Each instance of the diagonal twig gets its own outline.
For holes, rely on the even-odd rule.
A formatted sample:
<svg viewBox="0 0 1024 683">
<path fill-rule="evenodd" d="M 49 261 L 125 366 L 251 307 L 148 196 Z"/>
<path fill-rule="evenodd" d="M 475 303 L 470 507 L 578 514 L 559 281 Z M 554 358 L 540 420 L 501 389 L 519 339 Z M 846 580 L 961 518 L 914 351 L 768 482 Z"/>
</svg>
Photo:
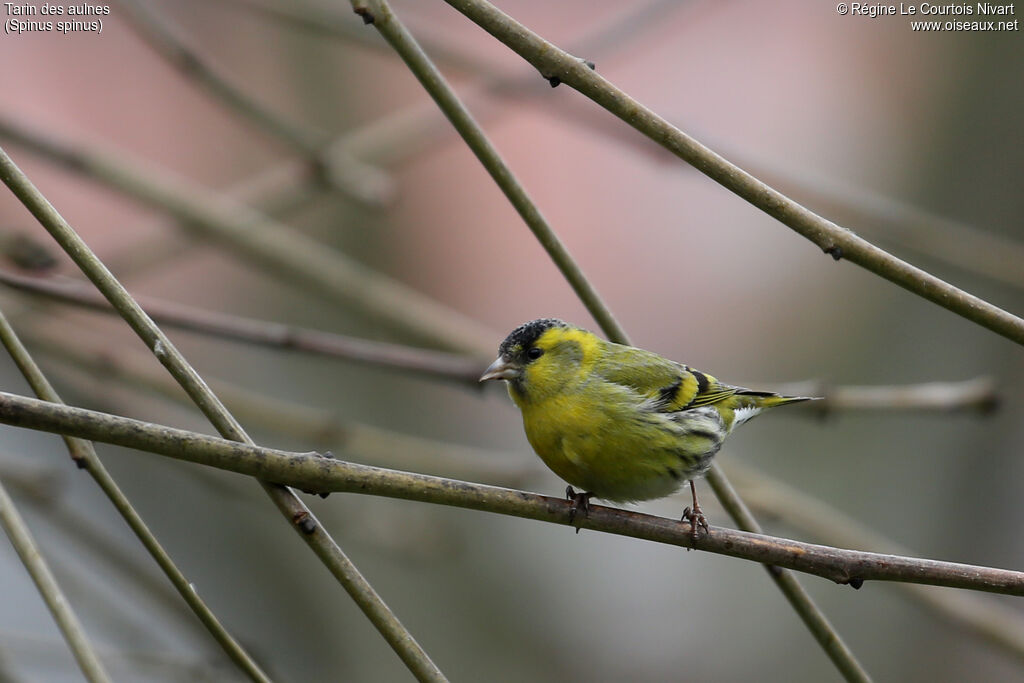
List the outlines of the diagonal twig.
<svg viewBox="0 0 1024 683">
<path fill-rule="evenodd" d="M 29 530 L 3 485 L 0 482 L 0 523 L 29 573 L 52 614 L 64 638 L 87 680 L 93 683 L 103 683 L 111 680 L 81 625 L 43 556 Z"/>
<path fill-rule="evenodd" d="M 257 211 L 167 173 L 66 143 L 0 115 L 0 134 L 46 157 L 76 169 L 141 201 L 162 208 L 192 230 L 230 245 L 232 255 L 248 259 L 332 299 L 358 309 L 361 313 L 449 349 L 491 352 L 496 335 L 474 320 L 457 312 L 404 284 L 364 265 L 342 253 L 292 230 Z"/>
<path fill-rule="evenodd" d="M 184 357 L 62 217 L 14 163 L 4 150 L 0 149 L 0 178 L 47 230 L 118 311 L 125 320 L 192 399 L 196 405 L 224 437 L 251 444 L 252 440 Z M 286 486 L 259 481 L 261 485 L 290 524 L 331 572 L 410 670 L 421 680 L 442 681 L 445 677 L 300 499 Z"/>
<path fill-rule="evenodd" d="M 625 338 L 624 332 L 593 286 L 587 279 L 538 208 L 531 199 L 491 142 L 441 74 L 384 2 L 372 2 L 372 9 L 360 0 L 353 0 L 353 6 L 359 14 L 361 8 L 371 16 L 373 25 L 397 52 L 477 157 L 555 263 L 585 306 L 601 327 L 613 338 Z"/>
<path fill-rule="evenodd" d="M 312 164 L 319 167 L 318 180 L 356 200 L 371 205 L 380 205 L 388 201 L 393 193 L 392 183 L 383 172 L 349 156 L 333 157 L 329 166 L 319 166 L 320 148 L 329 141 L 323 132 L 296 125 L 259 103 L 209 65 L 205 59 L 188 45 L 144 0 L 119 0 L 124 15 L 144 40 L 160 55 L 184 76 L 211 94 L 217 100 L 266 133 L 300 153 Z"/>
<path fill-rule="evenodd" d="M 71 437 L 65 437 L 66 446 L 73 461 L 89 473 L 170 581 L 181 597 L 234 663 L 253 681 L 266 681 L 270 680 L 248 652 L 233 638 L 164 549 L 100 460 L 91 442 Z M 0 311 L 0 340 L 37 396 L 46 401 L 61 403 L 61 399 L 20 340 L 4 314 Z"/>
<path fill-rule="evenodd" d="M 712 179 L 805 237 L 835 259 L 845 259 L 1014 342 L 1024 345 L 1024 319 L 951 285 L 923 270 L 901 260 L 845 229 L 807 209 L 728 161 L 680 130 L 593 70 L 582 60 L 562 50 L 484 0 L 444 0 L 533 65 L 545 77 L 569 85 Z"/>
<path fill-rule="evenodd" d="M 511 202 L 594 318 L 612 341 L 627 344 L 628 339 L 624 331 L 513 174 L 439 71 L 394 14 L 386 0 L 351 0 L 354 10 L 375 27 L 393 47 L 435 101 Z M 767 570 L 836 667 L 851 681 L 867 681 L 869 677 L 822 612 L 792 576 L 786 576 L 784 570 L 766 565 Z M 746 510 L 741 500 L 735 495 L 724 476 L 713 465 L 708 477 L 715 480 L 714 489 L 735 520 L 747 531 L 757 531 L 756 523 Z M 593 64 L 582 66 L 592 69 Z"/>
<path fill-rule="evenodd" d="M 824 542 L 847 547 L 868 548 L 895 555 L 912 555 L 910 551 L 829 505 L 775 478 L 733 461 L 726 469 L 741 487 L 745 500 L 753 507 L 779 519 L 786 525 L 808 533 Z M 894 584 L 901 594 L 929 609 L 934 614 L 1024 663 L 1024 614 L 1010 606 L 984 596 L 944 590 L 912 583 Z"/>
</svg>

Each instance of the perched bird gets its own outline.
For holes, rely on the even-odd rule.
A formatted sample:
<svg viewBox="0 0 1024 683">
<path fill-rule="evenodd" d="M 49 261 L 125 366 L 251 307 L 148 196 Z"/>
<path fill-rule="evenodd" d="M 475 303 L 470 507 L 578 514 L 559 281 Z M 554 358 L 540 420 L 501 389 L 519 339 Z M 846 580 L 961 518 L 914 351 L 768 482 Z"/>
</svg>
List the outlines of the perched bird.
<svg viewBox="0 0 1024 683">
<path fill-rule="evenodd" d="M 486 370 L 479 380 L 506 380 L 511 399 L 520 408 L 528 441 L 547 466 L 569 484 L 567 495 L 572 502 L 571 519 L 579 509 L 587 514 L 590 496 L 615 502 L 632 502 L 658 498 L 673 494 L 689 479 L 694 504 L 683 512 L 696 540 L 700 526 L 707 532 L 707 522 L 698 503 L 693 480 L 705 472 L 731 430 L 768 408 L 810 399 L 746 389 L 722 383 L 713 377 L 649 351 L 605 341 L 590 332 L 556 319 L 537 319 L 514 329 L 500 345 L 498 358 Z"/>
</svg>

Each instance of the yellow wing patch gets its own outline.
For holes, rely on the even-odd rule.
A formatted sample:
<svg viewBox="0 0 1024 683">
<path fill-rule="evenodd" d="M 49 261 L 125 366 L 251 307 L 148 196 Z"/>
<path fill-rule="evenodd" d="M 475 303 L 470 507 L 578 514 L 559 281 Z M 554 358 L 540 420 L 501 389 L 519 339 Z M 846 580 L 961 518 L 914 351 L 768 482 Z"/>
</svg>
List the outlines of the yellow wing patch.
<svg viewBox="0 0 1024 683">
<path fill-rule="evenodd" d="M 659 410 L 666 412 L 675 412 L 712 404 L 728 398 L 736 393 L 737 388 L 721 384 L 713 377 L 684 366 L 676 382 L 659 390 Z"/>
</svg>

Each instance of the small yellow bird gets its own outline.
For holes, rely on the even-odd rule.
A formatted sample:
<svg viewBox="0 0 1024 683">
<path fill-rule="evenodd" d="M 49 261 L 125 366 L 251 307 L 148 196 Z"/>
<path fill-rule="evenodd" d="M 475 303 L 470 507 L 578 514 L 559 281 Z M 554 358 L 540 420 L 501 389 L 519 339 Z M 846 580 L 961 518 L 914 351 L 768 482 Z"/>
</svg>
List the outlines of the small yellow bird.
<svg viewBox="0 0 1024 683">
<path fill-rule="evenodd" d="M 706 374 L 648 351 L 605 341 L 590 332 L 556 319 L 536 319 L 517 328 L 500 344 L 498 356 L 479 380 L 506 380 L 511 398 L 521 411 L 528 441 L 547 466 L 569 484 L 566 494 L 573 503 L 570 520 L 579 508 L 586 515 L 591 496 L 615 502 L 631 502 L 659 498 L 672 494 L 689 480 L 694 505 L 683 512 L 696 540 L 700 528 L 709 529 L 697 500 L 693 479 L 705 473 L 724 440 L 734 428 L 768 408 L 808 400 L 727 385 Z"/>
</svg>

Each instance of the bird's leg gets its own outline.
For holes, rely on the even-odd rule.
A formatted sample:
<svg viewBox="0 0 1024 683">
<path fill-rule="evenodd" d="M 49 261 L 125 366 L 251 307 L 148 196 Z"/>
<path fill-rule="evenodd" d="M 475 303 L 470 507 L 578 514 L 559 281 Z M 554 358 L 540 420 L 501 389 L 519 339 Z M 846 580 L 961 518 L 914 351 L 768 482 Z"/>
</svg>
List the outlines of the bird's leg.
<svg viewBox="0 0 1024 683">
<path fill-rule="evenodd" d="M 571 503 L 569 514 L 569 519 L 570 523 L 574 522 L 577 512 L 581 510 L 585 519 L 589 514 L 589 500 L 593 494 L 588 492 L 579 492 L 578 494 L 572 486 L 567 486 L 566 491 L 566 497 Z M 576 533 L 579 533 L 580 527 L 576 525 Z"/>
<path fill-rule="evenodd" d="M 691 527 L 691 537 L 695 542 L 699 535 L 699 529 L 703 528 L 706 534 L 710 531 L 707 520 L 698 503 L 696 494 L 694 481 L 691 479 L 689 482 L 692 494 L 693 506 L 685 508 L 682 518 L 690 523 Z"/>
</svg>

